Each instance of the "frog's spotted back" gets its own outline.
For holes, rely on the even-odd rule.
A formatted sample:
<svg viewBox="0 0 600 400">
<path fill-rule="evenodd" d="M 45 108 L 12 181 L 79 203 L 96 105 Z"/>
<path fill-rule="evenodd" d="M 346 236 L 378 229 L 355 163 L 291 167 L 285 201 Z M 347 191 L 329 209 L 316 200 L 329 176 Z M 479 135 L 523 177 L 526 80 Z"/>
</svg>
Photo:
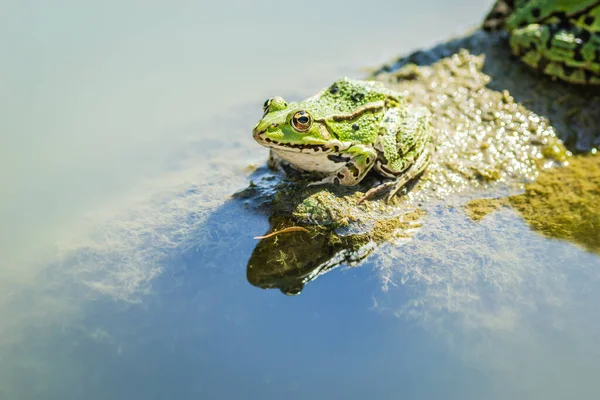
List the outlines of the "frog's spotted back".
<svg viewBox="0 0 600 400">
<path fill-rule="evenodd" d="M 358 81 L 347 78 L 341 78 L 319 93 L 314 97 L 314 101 L 321 104 L 320 108 L 329 114 L 332 110 L 343 113 L 350 113 L 358 107 L 379 101 L 384 100 L 389 97 L 397 98 L 399 102 L 398 94 L 392 92 L 379 82 L 371 81 L 373 82 Z M 320 118 L 326 115 L 318 115 Z"/>
</svg>

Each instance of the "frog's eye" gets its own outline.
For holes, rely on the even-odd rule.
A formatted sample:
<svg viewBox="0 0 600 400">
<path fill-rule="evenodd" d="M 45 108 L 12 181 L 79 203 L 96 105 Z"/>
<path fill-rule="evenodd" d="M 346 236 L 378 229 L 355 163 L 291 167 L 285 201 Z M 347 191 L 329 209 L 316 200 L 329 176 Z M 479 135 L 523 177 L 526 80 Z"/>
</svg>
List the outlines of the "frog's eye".
<svg viewBox="0 0 600 400">
<path fill-rule="evenodd" d="M 310 114 L 306 111 L 298 111 L 292 116 L 291 120 L 291 124 L 296 131 L 302 132 L 306 132 L 311 128 L 312 124 L 312 118 Z"/>
</svg>

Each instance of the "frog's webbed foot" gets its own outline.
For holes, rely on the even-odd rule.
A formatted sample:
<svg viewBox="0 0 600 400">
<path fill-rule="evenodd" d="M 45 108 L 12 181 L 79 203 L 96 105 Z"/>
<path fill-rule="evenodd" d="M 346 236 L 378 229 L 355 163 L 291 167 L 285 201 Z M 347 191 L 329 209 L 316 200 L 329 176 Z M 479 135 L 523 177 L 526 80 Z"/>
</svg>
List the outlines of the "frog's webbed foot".
<svg viewBox="0 0 600 400">
<path fill-rule="evenodd" d="M 386 198 L 386 202 L 388 202 L 411 180 L 418 175 L 418 173 L 415 175 L 408 173 L 408 170 L 407 173 L 397 178 L 397 179 L 385 182 L 370 189 L 356 202 L 359 204 L 366 200 L 370 200 L 387 192 Z"/>
<path fill-rule="evenodd" d="M 407 174 L 401 176 L 395 180 L 385 182 L 368 190 L 357 202 L 356 204 L 359 204 L 366 200 L 370 200 L 387 192 L 386 198 L 386 202 L 388 202 L 411 180 L 419 174 L 413 175 L 407 173 Z"/>
<path fill-rule="evenodd" d="M 382 194 L 391 190 L 394 186 L 396 182 L 394 181 L 388 181 L 374 187 L 370 189 L 357 201 L 357 205 L 361 203 L 366 200 L 370 200 Z"/>
</svg>

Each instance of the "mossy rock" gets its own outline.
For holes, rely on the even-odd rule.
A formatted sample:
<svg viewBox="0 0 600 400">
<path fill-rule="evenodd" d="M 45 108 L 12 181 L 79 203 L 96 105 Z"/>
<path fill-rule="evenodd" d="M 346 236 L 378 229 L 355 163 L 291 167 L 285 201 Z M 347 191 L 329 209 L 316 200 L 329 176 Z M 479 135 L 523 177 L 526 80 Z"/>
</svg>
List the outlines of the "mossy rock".
<svg viewBox="0 0 600 400">
<path fill-rule="evenodd" d="M 399 59 L 374 71 L 370 77 L 406 94 L 409 103 L 426 106 L 432 111 L 432 139 L 435 149 L 431 163 L 423 175 L 408 185 L 389 204 L 383 200 L 358 202 L 365 192 L 379 182 L 376 174 L 370 174 L 355 189 L 333 185 L 307 186 L 311 179 L 293 171 L 268 172 L 263 168 L 255 172 L 255 185 L 238 194 L 249 206 L 268 214 L 271 222 L 271 233 L 293 226 L 305 227 L 309 232 L 284 233 L 260 241 L 248 264 L 248 281 L 263 288 L 276 287 L 289 294 L 297 294 L 307 282 L 340 264 L 356 265 L 377 246 L 385 242 L 408 236 L 424 215 L 457 196 L 473 199 L 467 209 L 474 220 L 491 211 L 509 205 L 520 211 L 533 228 L 553 237 L 577 241 L 590 250 L 598 251 L 598 226 L 599 178 L 598 157 L 572 157 L 572 153 L 593 153 L 600 142 L 600 89 L 573 86 L 536 74 L 512 58 L 503 34 L 478 32 Z M 503 192 L 504 200 L 480 200 Z M 522 190 L 525 183 L 525 194 L 506 196 Z M 445 231 L 442 235 L 457 235 Z M 557 195 L 568 196 L 560 200 Z"/>
</svg>

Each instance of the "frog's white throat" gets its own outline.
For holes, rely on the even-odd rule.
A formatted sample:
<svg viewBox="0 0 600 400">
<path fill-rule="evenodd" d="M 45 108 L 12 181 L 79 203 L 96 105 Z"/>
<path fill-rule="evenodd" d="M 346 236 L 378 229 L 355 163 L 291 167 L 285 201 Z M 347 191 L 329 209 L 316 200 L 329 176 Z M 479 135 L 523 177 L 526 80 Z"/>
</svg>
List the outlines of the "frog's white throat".
<svg viewBox="0 0 600 400">
<path fill-rule="evenodd" d="M 295 167 L 302 170 L 326 173 L 331 173 L 339 170 L 344 164 L 343 157 L 333 155 L 328 151 L 319 151 L 311 149 L 299 151 L 295 149 L 278 148 L 272 147 L 272 151 L 278 156 L 284 160 L 290 163 Z"/>
</svg>

